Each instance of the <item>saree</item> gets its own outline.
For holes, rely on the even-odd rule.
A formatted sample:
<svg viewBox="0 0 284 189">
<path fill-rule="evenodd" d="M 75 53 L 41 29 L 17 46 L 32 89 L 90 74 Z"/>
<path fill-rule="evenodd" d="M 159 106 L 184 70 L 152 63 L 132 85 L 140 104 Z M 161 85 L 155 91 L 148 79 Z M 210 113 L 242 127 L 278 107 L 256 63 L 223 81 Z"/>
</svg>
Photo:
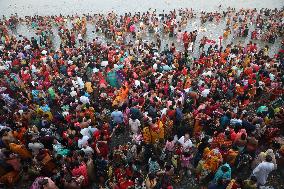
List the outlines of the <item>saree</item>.
<svg viewBox="0 0 284 189">
<path fill-rule="evenodd" d="M 143 138 L 144 142 L 149 144 L 150 142 L 151 144 L 151 136 L 149 127 L 144 127 L 142 131 Z"/>
<path fill-rule="evenodd" d="M 194 127 L 194 131 L 193 131 L 195 136 L 199 134 L 201 132 L 202 128 L 200 121 L 201 121 L 200 115 L 198 114 L 195 119 Z"/>
<path fill-rule="evenodd" d="M 41 184 L 40 186 L 39 182 L 40 181 L 43 179 L 45 178 L 43 177 L 37 177 L 30 188 L 28 189 L 40 189 L 41 188 Z"/>
<path fill-rule="evenodd" d="M 91 82 L 87 82 L 85 84 L 86 90 L 90 95 L 93 91 L 93 90 Z"/>
<path fill-rule="evenodd" d="M 56 168 L 56 165 L 53 160 L 51 156 L 47 153 L 46 154 L 42 161 L 43 167 L 44 168 L 42 168 L 45 173 L 49 173 L 52 174 Z"/>
<path fill-rule="evenodd" d="M 107 73 L 107 81 L 110 86 L 118 88 L 119 87 L 118 84 L 116 73 L 115 71 L 111 71 Z"/>
<path fill-rule="evenodd" d="M 118 105 L 122 105 L 127 99 L 129 90 L 127 86 L 125 88 L 123 87 L 120 89 L 118 95 L 116 96 L 114 101 L 113 102 L 113 106 Z"/>
<path fill-rule="evenodd" d="M 88 172 L 86 164 L 82 163 L 84 164 L 82 164 L 78 167 L 77 167 L 72 170 L 72 175 L 76 177 L 84 176 L 82 177 L 84 177 L 83 184 L 84 186 L 88 185 L 89 182 L 87 181 L 89 180 L 88 177 Z"/>
<path fill-rule="evenodd" d="M 4 175 L 0 177 L 0 182 L 3 183 L 8 186 L 11 187 L 19 180 L 19 172 L 17 171 L 11 171 L 9 172 Z"/>
<path fill-rule="evenodd" d="M 214 178 L 214 182 L 217 183 L 218 180 L 221 179 L 226 180 L 230 180 L 231 178 L 231 169 L 230 165 L 226 163 L 226 164 L 223 165 L 219 167 L 219 168 L 216 173 Z M 222 167 L 227 167 L 228 171 L 224 173 L 222 170 Z"/>
<path fill-rule="evenodd" d="M 17 154 L 18 154 L 24 159 L 32 158 L 32 156 L 31 152 L 28 151 L 23 145 L 19 145 L 14 143 L 10 143 L 9 146 L 11 151 Z"/>
<path fill-rule="evenodd" d="M 204 161 L 204 168 L 208 170 L 212 173 L 216 172 L 220 164 L 223 160 L 222 156 L 218 149 L 212 149 L 208 154 L 207 156 L 206 154 L 206 157 Z"/>
</svg>

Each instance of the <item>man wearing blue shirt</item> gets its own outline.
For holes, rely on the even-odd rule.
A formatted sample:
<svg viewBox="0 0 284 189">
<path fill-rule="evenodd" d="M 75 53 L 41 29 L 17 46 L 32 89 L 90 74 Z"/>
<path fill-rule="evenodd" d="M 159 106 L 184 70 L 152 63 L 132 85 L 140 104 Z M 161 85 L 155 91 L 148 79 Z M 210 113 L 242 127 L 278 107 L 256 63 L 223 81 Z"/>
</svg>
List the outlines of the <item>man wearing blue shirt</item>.
<svg viewBox="0 0 284 189">
<path fill-rule="evenodd" d="M 111 114 L 112 119 L 115 124 L 119 124 L 123 123 L 123 113 L 116 108 L 115 109 Z"/>
</svg>

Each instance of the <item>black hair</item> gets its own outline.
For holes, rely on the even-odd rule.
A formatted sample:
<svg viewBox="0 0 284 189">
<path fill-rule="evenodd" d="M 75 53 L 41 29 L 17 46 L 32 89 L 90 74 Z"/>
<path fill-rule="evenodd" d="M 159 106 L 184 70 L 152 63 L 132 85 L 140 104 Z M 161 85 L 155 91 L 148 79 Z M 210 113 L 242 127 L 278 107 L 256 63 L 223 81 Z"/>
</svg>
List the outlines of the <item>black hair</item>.
<svg viewBox="0 0 284 189">
<path fill-rule="evenodd" d="M 256 176 L 251 176 L 250 180 L 254 182 L 257 182 L 257 180 Z"/>
<path fill-rule="evenodd" d="M 155 174 L 154 173 L 150 173 L 148 176 L 149 179 L 151 180 L 155 179 Z"/>
<path fill-rule="evenodd" d="M 267 155 L 265 159 L 266 159 L 267 162 L 271 162 L 272 161 L 272 157 L 269 155 Z"/>
<path fill-rule="evenodd" d="M 222 166 L 221 168 L 222 172 L 226 173 L 227 171 L 228 173 L 229 169 L 227 166 Z"/>
</svg>

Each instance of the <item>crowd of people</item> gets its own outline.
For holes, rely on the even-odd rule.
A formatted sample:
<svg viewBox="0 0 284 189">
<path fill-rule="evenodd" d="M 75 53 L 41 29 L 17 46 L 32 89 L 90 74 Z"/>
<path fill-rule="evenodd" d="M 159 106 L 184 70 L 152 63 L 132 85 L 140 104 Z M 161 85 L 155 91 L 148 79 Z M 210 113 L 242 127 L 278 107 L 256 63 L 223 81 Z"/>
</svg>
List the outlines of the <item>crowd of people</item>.
<svg viewBox="0 0 284 189">
<path fill-rule="evenodd" d="M 21 188 L 27 183 L 29 189 L 77 189 L 82 188 L 145 189 L 159 189 L 182 188 L 182 180 L 194 179 L 194 184 L 201 188 L 218 189 L 255 189 L 266 185 L 271 174 L 278 174 L 284 178 L 284 111 L 283 107 L 284 63 L 284 40 L 279 51 L 274 56 L 270 56 L 270 44 L 283 39 L 284 29 L 284 9 L 239 9 L 229 8 L 221 12 L 196 12 L 191 9 L 182 9 L 159 14 L 155 10 L 142 13 L 119 15 L 115 13 L 78 16 L 35 16 L 22 18 L 15 14 L 8 18 L 4 16 L 0 21 L 0 147 L 0 182 L 2 186 Z M 226 46 L 203 35 L 198 41 L 199 30 L 186 31 L 186 27 L 192 19 L 200 19 L 202 24 L 226 22 L 222 38 L 225 40 L 231 36 L 236 40 Z M 23 35 L 15 36 L 18 24 L 26 24 L 35 31 L 35 37 L 28 39 Z M 87 22 L 93 24 L 97 30 L 93 32 L 103 34 L 104 40 L 97 37 L 90 42 L 86 41 Z M 54 48 L 54 35 L 60 35 L 60 48 Z M 237 39 L 252 37 L 248 44 L 239 43 Z M 174 43 L 162 45 L 165 37 L 173 39 Z M 153 41 L 144 41 L 143 37 L 153 35 Z M 279 179 L 275 187 L 283 187 L 283 180 Z M 265 47 L 259 47 L 258 41 L 266 43 Z M 52 27 L 57 27 L 59 33 L 54 33 Z M 197 48 L 199 52 L 197 57 L 193 55 Z M 182 51 L 176 47 L 182 43 Z M 67 26 L 68 21 L 72 24 L 71 28 Z"/>
</svg>

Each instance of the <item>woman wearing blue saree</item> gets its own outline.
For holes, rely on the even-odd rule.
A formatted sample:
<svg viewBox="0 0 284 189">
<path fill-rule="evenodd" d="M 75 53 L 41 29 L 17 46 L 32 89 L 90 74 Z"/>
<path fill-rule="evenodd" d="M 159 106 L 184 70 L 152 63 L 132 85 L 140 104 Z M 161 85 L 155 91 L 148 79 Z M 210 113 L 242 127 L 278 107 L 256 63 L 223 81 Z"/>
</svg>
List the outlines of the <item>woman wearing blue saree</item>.
<svg viewBox="0 0 284 189">
<path fill-rule="evenodd" d="M 225 180 L 230 180 L 231 178 L 231 168 L 229 164 L 228 163 L 224 163 L 226 164 L 221 165 L 215 174 L 213 181 L 214 183 L 218 183 L 216 182 L 220 179 Z"/>
</svg>

